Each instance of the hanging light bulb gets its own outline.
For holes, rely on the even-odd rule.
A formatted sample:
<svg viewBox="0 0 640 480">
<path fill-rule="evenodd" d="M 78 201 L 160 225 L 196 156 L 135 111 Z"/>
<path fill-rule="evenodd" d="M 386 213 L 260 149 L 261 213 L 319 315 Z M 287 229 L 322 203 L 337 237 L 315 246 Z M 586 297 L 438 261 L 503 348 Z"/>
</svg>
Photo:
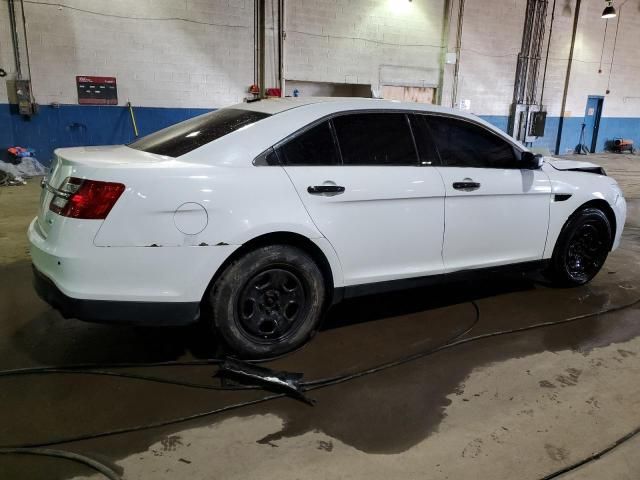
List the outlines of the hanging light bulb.
<svg viewBox="0 0 640 480">
<path fill-rule="evenodd" d="M 607 0 L 607 5 L 603 11 L 601 18 L 606 18 L 604 19 L 613 18 L 617 16 L 617 15 L 616 11 L 611 0 L 609 0 L 608 2 Z"/>
</svg>

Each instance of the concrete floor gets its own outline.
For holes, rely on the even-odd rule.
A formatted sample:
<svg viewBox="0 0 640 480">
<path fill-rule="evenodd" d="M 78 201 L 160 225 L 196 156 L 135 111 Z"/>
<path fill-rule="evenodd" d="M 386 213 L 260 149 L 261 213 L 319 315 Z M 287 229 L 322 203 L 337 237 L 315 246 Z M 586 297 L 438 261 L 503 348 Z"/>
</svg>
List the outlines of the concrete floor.
<svg viewBox="0 0 640 480">
<path fill-rule="evenodd" d="M 480 340 L 346 383 L 310 392 L 317 404 L 314 408 L 286 397 L 176 425 L 55 446 L 60 449 L 83 453 L 112 466 L 127 479 L 403 479 L 538 479 L 595 452 L 640 425 L 640 306 L 567 324 Z M 490 277 L 481 282 L 449 284 L 440 287 L 349 301 L 331 312 L 324 330 L 304 349 L 270 364 L 276 368 L 304 372 L 308 380 L 355 371 L 438 345 L 469 327 L 475 319 L 472 299 L 479 305 L 480 319 L 470 336 L 570 317 L 630 303 L 640 298 L 640 157 L 613 155 L 587 158 L 602 164 L 620 181 L 631 205 L 622 247 L 610 256 L 603 270 L 589 286 L 572 289 L 551 289 L 522 276 Z M 34 296 L 30 283 L 30 268 L 24 232 L 36 209 L 39 188 L 34 180 L 26 187 L 0 188 L 0 369 L 91 362 L 140 362 L 205 358 L 215 354 L 215 343 L 196 328 L 161 330 L 95 325 L 63 319 Z M 197 413 L 265 396 L 265 392 L 218 392 L 108 377 L 52 375 L 0 379 L 0 445 L 44 442 L 54 438 L 131 426 Z M 60 459 L 0 456 L 0 479 L 36 479 L 103 478 L 84 467 Z M 569 479 L 639 479 L 638 437 L 599 460 L 562 477 Z M 208 382 L 215 367 L 165 367 L 130 371 L 196 382 Z"/>
</svg>

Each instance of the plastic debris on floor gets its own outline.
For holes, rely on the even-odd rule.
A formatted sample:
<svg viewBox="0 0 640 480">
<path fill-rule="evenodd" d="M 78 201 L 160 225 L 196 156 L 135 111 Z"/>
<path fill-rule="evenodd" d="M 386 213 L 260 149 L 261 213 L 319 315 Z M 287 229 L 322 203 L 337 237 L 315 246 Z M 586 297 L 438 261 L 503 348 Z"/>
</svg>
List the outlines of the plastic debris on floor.
<svg viewBox="0 0 640 480">
<path fill-rule="evenodd" d="M 16 146 L 8 149 L 9 157 L 8 161 L 0 161 L 0 186 L 8 186 L 23 185 L 26 183 L 25 179 L 38 176 L 44 176 L 46 173 L 46 168 L 36 159 L 34 150 Z"/>
<path fill-rule="evenodd" d="M 26 181 L 22 177 L 14 175 L 6 171 L 0 170 L 0 187 L 7 186 L 16 186 L 25 185 Z M 2 165 L 3 162 L 0 162 L 0 168 Z"/>
</svg>

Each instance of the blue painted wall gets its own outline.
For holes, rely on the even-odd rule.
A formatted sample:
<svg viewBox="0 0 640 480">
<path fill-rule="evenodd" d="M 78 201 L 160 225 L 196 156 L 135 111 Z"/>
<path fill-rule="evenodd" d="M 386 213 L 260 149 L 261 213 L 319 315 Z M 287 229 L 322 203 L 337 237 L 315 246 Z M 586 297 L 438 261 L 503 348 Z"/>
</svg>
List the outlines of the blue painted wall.
<svg viewBox="0 0 640 480">
<path fill-rule="evenodd" d="M 498 116 L 480 115 L 481 118 L 498 128 L 507 133 L 508 128 L 509 116 Z"/>
<path fill-rule="evenodd" d="M 107 106 L 81 106 L 77 105 L 41 106 L 39 112 L 31 117 L 23 117 L 11 111 L 13 107 L 5 104 L 0 104 L 0 147 L 5 153 L 8 146 L 16 145 L 36 149 L 36 156 L 43 164 L 48 165 L 52 156 L 53 150 L 60 147 L 119 144 L 130 143 L 134 138 L 133 127 L 127 107 Z M 140 135 L 145 135 L 170 125 L 209 111 L 209 109 L 165 108 L 135 107 L 134 111 Z"/>
<path fill-rule="evenodd" d="M 131 142 L 134 138 L 133 129 L 127 107 L 111 106 L 81 106 L 77 105 L 41 106 L 38 114 L 26 119 L 14 112 L 9 104 L 0 104 L 0 158 L 6 158 L 6 150 L 9 146 L 18 145 L 35 149 L 37 158 L 44 164 L 48 164 L 55 148 L 72 146 L 122 144 Z M 175 123 L 209 111 L 209 109 L 135 107 L 135 114 L 140 134 L 145 135 Z M 619 137 L 632 139 L 640 148 L 640 118 L 626 118 L 602 117 L 596 151 L 604 151 L 607 142 Z M 583 117 L 571 117 L 564 120 L 560 153 L 574 150 L 579 141 Z M 554 153 L 559 121 L 559 117 L 548 117 L 544 137 L 535 142 L 534 146 L 544 148 Z M 505 132 L 508 127 L 508 116 L 480 116 Z"/>
<path fill-rule="evenodd" d="M 602 117 L 599 130 L 596 151 L 601 152 L 608 148 L 611 141 L 616 138 L 623 138 L 632 139 L 636 145 L 640 148 L 640 118 L 624 117 Z M 573 151 L 579 143 L 582 125 L 584 117 L 568 117 L 564 119 L 559 153 L 564 154 Z M 560 117 L 547 117 L 545 129 L 545 136 L 534 142 L 534 147 L 545 148 L 551 152 L 555 152 Z M 508 127 L 508 116 L 486 116 L 480 115 L 483 119 L 506 132 Z"/>
<path fill-rule="evenodd" d="M 598 136 L 597 149 L 598 151 L 603 150 L 609 146 L 604 143 L 620 137 L 634 140 L 635 145 L 638 149 L 640 146 L 640 118 L 635 118 L 629 117 L 625 118 L 621 117 L 602 117 Z"/>
<path fill-rule="evenodd" d="M 11 114 L 10 109 L 8 104 L 0 104 L 0 160 L 7 159 L 7 154 L 6 149 L 10 146 L 14 146 L 14 140 L 12 124 L 13 120 Z"/>
</svg>

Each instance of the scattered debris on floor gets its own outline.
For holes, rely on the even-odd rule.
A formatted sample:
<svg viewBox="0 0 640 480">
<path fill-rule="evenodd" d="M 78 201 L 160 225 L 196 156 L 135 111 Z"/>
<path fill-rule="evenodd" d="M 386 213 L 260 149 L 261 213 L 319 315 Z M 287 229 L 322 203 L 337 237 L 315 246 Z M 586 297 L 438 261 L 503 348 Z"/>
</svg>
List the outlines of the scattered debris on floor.
<svg viewBox="0 0 640 480">
<path fill-rule="evenodd" d="M 14 175 L 8 172 L 4 171 L 0 169 L 0 187 L 7 186 L 18 186 L 25 185 L 26 181 L 22 177 Z"/>
<path fill-rule="evenodd" d="M 8 161 L 0 161 L 0 186 L 17 186 L 26 184 L 25 179 L 38 176 L 44 176 L 46 173 L 46 168 L 39 162 L 35 156 L 35 150 L 16 146 L 8 148 L 9 157 Z"/>
<path fill-rule="evenodd" d="M 277 391 L 281 391 L 301 400 L 310 405 L 315 405 L 314 401 L 305 396 L 301 383 L 304 374 L 291 372 L 277 371 L 232 358 L 227 357 L 221 365 L 218 374 L 224 378 L 229 378 L 239 380 L 247 380 L 255 382 Z"/>
</svg>

